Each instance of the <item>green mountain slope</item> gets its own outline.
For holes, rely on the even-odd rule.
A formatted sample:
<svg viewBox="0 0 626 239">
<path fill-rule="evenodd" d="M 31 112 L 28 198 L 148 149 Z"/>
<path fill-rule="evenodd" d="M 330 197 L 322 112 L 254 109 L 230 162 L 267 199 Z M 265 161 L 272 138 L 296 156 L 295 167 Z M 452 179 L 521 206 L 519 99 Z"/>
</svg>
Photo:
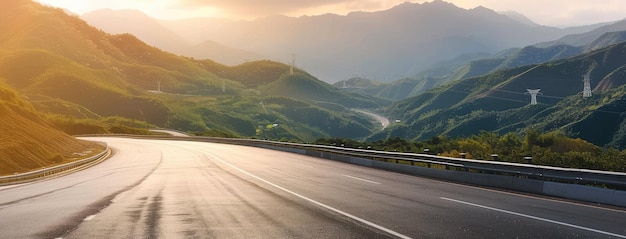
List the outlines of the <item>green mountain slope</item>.
<svg viewBox="0 0 626 239">
<path fill-rule="evenodd" d="M 393 100 L 400 100 L 415 96 L 426 91 L 434 87 L 467 78 L 484 75 L 499 70 L 508 69 L 533 64 L 538 64 L 550 61 L 568 58 L 621 42 L 626 40 L 626 31 L 620 31 L 616 32 L 607 32 L 598 36 L 596 39 L 583 46 L 573 46 L 562 44 L 553 44 L 540 47 L 536 45 L 522 48 L 513 48 L 505 50 L 494 55 L 476 54 L 465 54 L 451 60 L 439 62 L 436 66 L 429 69 L 409 78 L 405 78 L 391 83 L 369 87 L 368 88 L 348 89 L 353 92 L 385 98 Z M 340 86 L 344 82 L 339 82 Z"/>
<path fill-rule="evenodd" d="M 624 128 L 626 117 L 625 110 L 626 86 L 626 42 L 567 59 L 495 72 L 487 75 L 470 78 L 437 88 L 417 97 L 411 98 L 394 104 L 390 111 L 393 118 L 402 119 L 403 123 L 373 138 L 382 138 L 392 136 L 403 136 L 411 138 L 425 139 L 442 134 L 452 137 L 472 135 L 482 130 L 501 133 L 512 132 L 521 132 L 525 129 L 532 128 L 543 132 L 560 131 L 574 137 L 579 137 L 599 145 L 609 145 L 624 148 Z M 583 83 L 581 77 L 586 74 L 590 74 L 593 97 L 582 98 Z M 541 88 L 542 95 L 538 96 L 539 105 L 530 105 L 530 96 L 526 94 L 526 89 L 536 89 Z"/>
<path fill-rule="evenodd" d="M 266 61 L 255 61 L 236 66 L 225 66 L 209 60 L 199 60 L 175 55 L 147 45 L 130 34 L 111 35 L 91 27 L 77 17 L 67 15 L 60 9 L 49 8 L 29 0 L 13 0 L 0 2 L 0 78 L 8 85 L 27 97 L 37 109 L 53 115 L 60 122 L 70 122 L 74 119 L 105 122 L 110 119 L 137 126 L 137 121 L 185 131 L 204 132 L 222 132 L 229 135 L 252 137 L 268 137 L 301 140 L 313 140 L 319 137 L 352 137 L 347 132 L 360 132 L 354 137 L 363 137 L 376 129 L 375 123 L 353 112 L 349 108 L 375 108 L 389 103 L 389 101 L 342 92 L 298 69 L 296 73 L 301 77 L 289 77 L 290 67 L 281 63 Z M 305 121 L 298 115 L 285 113 L 292 101 L 296 101 L 310 109 L 322 110 L 316 121 Z M 85 127 L 81 129 L 64 124 L 63 128 L 74 133 L 92 133 L 103 132 L 98 127 Z M 268 136 L 266 127 L 280 121 L 283 126 Z M 327 124 L 340 125 L 350 120 L 359 123 L 347 124 L 344 131 L 333 129 Z M 283 100 L 275 101 L 271 107 L 265 107 L 264 102 L 275 100 L 277 96 Z"/>
<path fill-rule="evenodd" d="M 25 102 L 15 91 L 10 89 L 5 85 L 0 84 L 0 130 L 3 134 L 0 134 L 0 175 L 6 175 L 16 173 L 21 173 L 46 167 L 70 162 L 83 157 L 101 152 L 103 147 L 95 143 L 78 140 L 56 129 L 49 124 L 45 122 L 29 103 Z"/>
</svg>

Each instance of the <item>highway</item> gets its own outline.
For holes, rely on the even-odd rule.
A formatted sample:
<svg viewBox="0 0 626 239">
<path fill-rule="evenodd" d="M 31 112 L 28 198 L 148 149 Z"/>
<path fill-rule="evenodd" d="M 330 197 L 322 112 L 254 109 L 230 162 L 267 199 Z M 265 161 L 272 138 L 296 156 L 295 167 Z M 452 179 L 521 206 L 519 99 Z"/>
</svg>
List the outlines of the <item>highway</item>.
<svg viewBox="0 0 626 239">
<path fill-rule="evenodd" d="M 198 142 L 129 139 L 100 137 L 87 139 L 107 142 L 115 152 L 111 158 L 100 164 L 85 170 L 59 178 L 11 187 L 0 187 L 0 238 L 626 238 L 626 211 L 620 208 L 609 208 L 455 184 L 373 169 L 295 154 L 250 147 Z"/>
<path fill-rule="evenodd" d="M 382 129 L 384 129 L 388 127 L 390 123 L 389 119 L 381 115 L 376 114 L 368 111 L 356 109 L 352 109 L 355 111 L 365 115 L 371 118 L 376 121 L 380 122 Z"/>
</svg>

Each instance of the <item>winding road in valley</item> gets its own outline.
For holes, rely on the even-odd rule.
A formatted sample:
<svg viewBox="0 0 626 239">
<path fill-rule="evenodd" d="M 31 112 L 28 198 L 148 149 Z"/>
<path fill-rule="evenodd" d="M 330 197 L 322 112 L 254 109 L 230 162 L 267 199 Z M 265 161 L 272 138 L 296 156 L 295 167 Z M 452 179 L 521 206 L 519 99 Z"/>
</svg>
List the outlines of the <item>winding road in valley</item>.
<svg viewBox="0 0 626 239">
<path fill-rule="evenodd" d="M 353 110 L 362 114 L 366 115 L 371 118 L 379 122 L 380 122 L 382 129 L 384 129 L 389 126 L 390 122 L 386 117 L 373 113 L 368 111 L 355 109 Z"/>
<path fill-rule="evenodd" d="M 64 177 L 11 187 L 0 188 L 0 238 L 626 238 L 626 210 L 608 208 L 449 183 L 294 154 L 244 146 L 197 142 L 99 137 L 87 139 L 107 142 L 115 152 L 111 158 L 96 166 Z"/>
</svg>

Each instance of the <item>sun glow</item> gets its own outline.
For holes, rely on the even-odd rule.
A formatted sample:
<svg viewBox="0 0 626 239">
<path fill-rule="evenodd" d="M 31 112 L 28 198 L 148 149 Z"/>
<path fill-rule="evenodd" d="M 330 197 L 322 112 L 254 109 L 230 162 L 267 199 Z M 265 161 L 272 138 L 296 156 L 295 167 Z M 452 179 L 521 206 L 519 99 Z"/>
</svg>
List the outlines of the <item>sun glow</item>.
<svg viewBox="0 0 626 239">
<path fill-rule="evenodd" d="M 151 16 L 163 19 L 174 19 L 198 17 L 230 18 L 231 17 L 224 11 L 222 9 L 210 6 L 200 6 L 192 8 L 181 8 L 177 1 L 165 0 L 138 0 L 134 1 L 122 0 L 94 1 L 76 0 L 36 0 L 45 5 L 62 8 L 74 13 L 81 15 L 99 9 L 112 9 L 116 10 L 127 9 L 132 9 L 139 10 Z"/>
<path fill-rule="evenodd" d="M 371 12 L 385 10 L 404 2 L 422 3 L 440 0 L 300 0 L 296 1 L 274 0 L 253 1 L 215 0 L 208 1 L 190 0 L 53 0 L 35 0 L 47 5 L 66 9 L 79 15 L 99 9 L 132 9 L 139 10 L 153 17 L 163 19 L 178 19 L 183 18 L 206 17 L 251 20 L 258 17 L 281 14 L 296 17 L 304 15 L 319 15 L 330 13 L 344 15 L 350 12 L 359 11 Z M 626 7 L 622 0 L 599 0 L 595 1 L 583 0 L 529 0 L 525 1 L 509 0 L 441 0 L 454 4 L 459 7 L 469 9 L 481 6 L 497 11 L 513 11 L 518 12 L 541 24 L 552 26 L 565 26 L 580 25 L 619 20 L 624 18 Z M 555 7 L 561 10 L 554 13 Z"/>
</svg>

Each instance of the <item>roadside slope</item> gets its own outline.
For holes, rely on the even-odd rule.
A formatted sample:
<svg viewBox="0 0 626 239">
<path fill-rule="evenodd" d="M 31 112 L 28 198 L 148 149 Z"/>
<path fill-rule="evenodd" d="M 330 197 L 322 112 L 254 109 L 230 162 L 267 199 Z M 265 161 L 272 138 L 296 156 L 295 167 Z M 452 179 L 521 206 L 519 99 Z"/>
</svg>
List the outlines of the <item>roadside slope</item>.
<svg viewBox="0 0 626 239">
<path fill-rule="evenodd" d="M 40 118 L 39 114 L 27 103 L 20 98 L 16 92 L 0 84 L 0 133 L 0 175 L 5 175 L 24 172 L 69 162 L 89 156 L 102 151 L 102 146 L 95 143 L 78 140 L 60 131 L 53 128 Z"/>
</svg>

